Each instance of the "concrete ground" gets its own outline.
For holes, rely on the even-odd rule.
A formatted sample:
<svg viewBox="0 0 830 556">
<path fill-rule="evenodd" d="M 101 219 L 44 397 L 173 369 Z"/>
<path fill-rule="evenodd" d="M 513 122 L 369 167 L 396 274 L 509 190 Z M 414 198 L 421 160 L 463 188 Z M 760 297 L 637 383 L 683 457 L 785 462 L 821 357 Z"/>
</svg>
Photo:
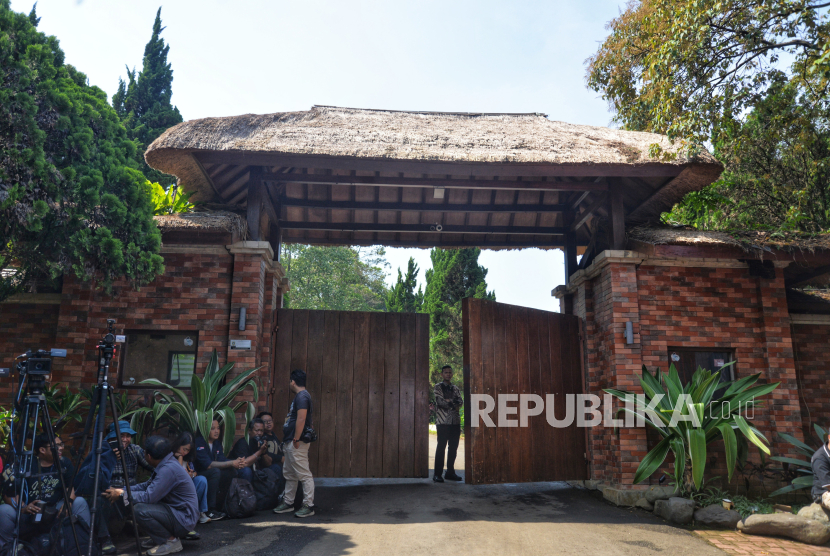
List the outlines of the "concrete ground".
<svg viewBox="0 0 830 556">
<path fill-rule="evenodd" d="M 725 554 L 687 530 L 670 526 L 645 511 L 619 508 L 606 503 L 598 493 L 573 488 L 563 483 L 543 483 L 473 486 L 461 483 L 434 484 L 428 479 L 318 479 L 315 498 L 317 516 L 301 520 L 290 514 L 276 515 L 267 510 L 245 520 L 228 520 L 197 526 L 202 540 L 185 543 L 183 555 L 201 556 L 342 555 L 414 555 L 449 554 L 490 556 L 551 554 L 604 556 L 649 555 L 664 552 L 679 556 L 708 556 Z M 127 538 L 118 541 L 122 554 L 134 553 Z"/>
</svg>

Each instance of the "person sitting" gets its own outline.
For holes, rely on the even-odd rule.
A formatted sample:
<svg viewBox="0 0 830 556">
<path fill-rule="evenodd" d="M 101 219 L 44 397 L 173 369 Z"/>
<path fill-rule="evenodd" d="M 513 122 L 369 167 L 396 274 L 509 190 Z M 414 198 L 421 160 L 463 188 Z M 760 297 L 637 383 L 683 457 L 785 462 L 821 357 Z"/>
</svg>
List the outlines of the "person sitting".
<svg viewBox="0 0 830 556">
<path fill-rule="evenodd" d="M 264 426 L 262 419 L 254 418 L 248 424 L 249 437 L 247 440 L 243 437 L 237 441 L 229 455 L 233 459 L 242 459 L 245 465 L 238 471 L 237 476 L 252 482 L 253 480 L 253 465 L 263 466 L 263 463 L 258 463 L 266 453 L 268 447 L 263 438 Z"/>
<path fill-rule="evenodd" d="M 826 510 L 830 511 L 830 434 L 828 434 L 824 444 L 815 452 L 811 459 L 811 465 L 813 472 L 813 484 L 811 493 L 814 503 L 818 503 Z"/>
<path fill-rule="evenodd" d="M 230 485 L 231 480 L 237 476 L 236 470 L 244 467 L 244 460 L 240 458 L 235 460 L 228 460 L 225 456 L 222 443 L 219 439 L 222 432 L 218 420 L 213 420 L 208 440 L 199 435 L 195 439 L 196 452 L 194 458 L 194 466 L 198 474 L 204 476 L 207 481 L 208 487 L 207 495 L 208 505 L 207 517 L 214 521 L 223 519 L 227 515 L 219 509 L 224 506 L 224 497 Z"/>
<path fill-rule="evenodd" d="M 182 432 L 173 444 L 173 453 L 179 463 L 187 472 L 193 481 L 198 496 L 200 514 L 199 523 L 203 524 L 211 521 L 207 514 L 208 509 L 207 494 L 208 486 L 207 479 L 203 476 L 197 474 L 193 462 L 195 451 L 195 441 L 193 435 L 188 432 Z"/>
<path fill-rule="evenodd" d="M 32 467 L 32 476 L 25 479 L 15 479 L 12 473 L 13 469 L 10 465 L 4 472 L 2 492 L 5 504 L 0 505 L 0 547 L 13 540 L 20 491 L 23 486 L 29 497 L 24 499 L 24 505 L 21 509 L 21 521 L 20 538 L 28 540 L 38 533 L 40 519 L 36 516 L 44 512 L 44 508 L 51 507 L 60 510 L 64 504 L 64 497 L 57 468 L 49 442 L 48 436 L 44 433 L 35 437 L 32 448 L 35 458 Z M 90 522 L 90 512 L 86 500 L 76 496 L 73 488 L 69 494 L 72 514 L 80 518 L 89 526 Z M 60 457 L 64 483 L 68 489 L 72 487 L 72 466 L 67 457 Z"/>
<path fill-rule="evenodd" d="M 128 501 L 134 505 L 133 512 L 139 529 L 150 536 L 150 543 L 145 542 L 143 546 L 153 545 L 148 553 L 152 556 L 160 556 L 182 551 L 181 538 L 194 529 L 199 517 L 198 499 L 195 487 L 191 478 L 173 455 L 171 443 L 161 436 L 150 436 L 145 443 L 145 458 L 155 469 L 149 481 L 132 486 L 132 498 Z M 126 501 L 126 493 L 124 489 L 110 487 L 105 494 L 111 501 L 121 498 Z"/>
<path fill-rule="evenodd" d="M 123 488 L 127 479 L 131 486 L 137 484 L 137 471 L 139 467 L 152 472 L 153 468 L 146 459 L 144 450 L 138 445 L 132 443 L 132 436 L 137 434 L 127 421 L 122 420 L 118 422 L 120 434 L 120 442 L 119 446 L 123 448 L 126 462 L 126 473 L 119 454 L 119 448 L 115 447 L 113 451 L 116 457 L 110 486 L 117 488 Z M 118 499 L 114 504 L 102 496 L 101 505 L 100 521 L 96 518 L 98 541 L 101 547 L 102 554 L 107 555 L 116 554 L 117 550 L 112 541 L 110 529 L 115 530 L 116 534 L 124 527 L 128 513 L 122 502 Z M 111 423 L 107 430 L 106 441 L 113 445 L 116 438 L 115 424 Z"/>
<path fill-rule="evenodd" d="M 256 416 L 263 421 L 264 428 L 263 439 L 267 445 L 266 453 L 262 457 L 262 461 L 265 468 L 271 469 L 277 473 L 279 477 L 282 477 L 282 467 L 285 459 L 281 447 L 281 443 L 279 438 L 274 432 L 274 420 L 271 412 L 263 411 Z"/>
</svg>

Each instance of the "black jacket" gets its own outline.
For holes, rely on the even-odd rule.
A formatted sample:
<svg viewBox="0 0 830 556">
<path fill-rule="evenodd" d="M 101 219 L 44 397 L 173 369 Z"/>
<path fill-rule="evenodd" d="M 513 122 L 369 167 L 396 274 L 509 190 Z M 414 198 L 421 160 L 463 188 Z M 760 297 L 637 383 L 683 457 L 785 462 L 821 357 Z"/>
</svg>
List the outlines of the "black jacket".
<svg viewBox="0 0 830 556">
<path fill-rule="evenodd" d="M 830 485 L 830 451 L 825 444 L 815 452 L 811 459 L 811 463 L 814 477 L 812 490 L 811 492 L 814 502 L 819 502 L 823 493 L 829 491 L 825 487 Z"/>
</svg>

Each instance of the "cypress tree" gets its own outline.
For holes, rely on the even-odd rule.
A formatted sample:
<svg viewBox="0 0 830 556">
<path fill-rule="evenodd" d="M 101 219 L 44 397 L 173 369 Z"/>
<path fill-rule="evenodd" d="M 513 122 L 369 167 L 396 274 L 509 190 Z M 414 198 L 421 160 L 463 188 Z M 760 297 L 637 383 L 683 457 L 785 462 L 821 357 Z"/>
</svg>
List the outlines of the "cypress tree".
<svg viewBox="0 0 830 556">
<path fill-rule="evenodd" d="M 118 89 L 112 99 L 113 107 L 121 118 L 131 139 L 137 140 L 142 154 L 153 141 L 169 128 L 184 121 L 176 106 L 171 105 L 173 73 L 171 66 L 167 60 L 169 49 L 160 35 L 165 28 L 161 26 L 160 7 L 156 15 L 151 38 L 145 47 L 142 70 L 136 74 L 135 69 L 131 70 L 127 67 L 128 83 L 120 78 Z M 175 183 L 175 178 L 151 168 L 143 161 L 142 170 L 149 181 L 159 183 L 165 187 Z"/>
<path fill-rule="evenodd" d="M 386 310 L 389 312 L 420 312 L 423 305 L 424 295 L 420 287 L 415 291 L 419 269 L 413 258 L 409 257 L 407 273 L 404 279 L 399 267 L 398 272 L 397 282 L 389 292 L 386 301 Z"/>
<path fill-rule="evenodd" d="M 154 223 L 149 187 L 138 167 L 136 147 L 100 88 L 88 85 L 87 76 L 65 62 L 57 38 L 36 31 L 39 20 L 34 10 L 27 16 L 10 10 L 10 0 L 0 0 L 0 78 L 4 85 L 0 90 L 0 267 L 0 300 L 21 291 L 35 291 L 45 285 L 56 287 L 61 274 L 69 273 L 107 288 L 117 279 L 126 278 L 135 284 L 147 283 L 163 271 L 160 234 Z"/>
<path fill-rule="evenodd" d="M 430 254 L 433 268 L 426 271 L 426 289 L 424 295 L 424 310 L 430 314 L 430 362 L 432 381 L 437 381 L 442 365 L 451 365 L 455 373 L 460 375 L 463 363 L 463 336 L 461 316 L 461 300 L 470 297 L 495 301 L 496 297 L 494 292 L 488 292 L 486 281 L 487 269 L 477 263 L 481 252 L 479 248 L 448 250 L 433 248 Z"/>
</svg>

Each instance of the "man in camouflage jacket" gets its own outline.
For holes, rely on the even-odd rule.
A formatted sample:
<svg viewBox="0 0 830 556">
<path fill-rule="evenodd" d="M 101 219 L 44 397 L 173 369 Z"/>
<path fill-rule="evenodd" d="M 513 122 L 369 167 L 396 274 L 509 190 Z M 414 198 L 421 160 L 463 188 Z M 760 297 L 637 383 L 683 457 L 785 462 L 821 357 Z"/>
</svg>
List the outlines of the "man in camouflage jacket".
<svg viewBox="0 0 830 556">
<path fill-rule="evenodd" d="M 433 481 L 443 483 L 444 479 L 456 481 L 463 480 L 454 472 L 454 465 L 461 432 L 459 409 L 463 406 L 463 399 L 457 386 L 451 384 L 452 370 L 451 366 L 443 366 L 442 371 L 443 381 L 435 385 L 434 389 L 437 437 L 437 443 Z M 444 466 L 444 451 L 447 446 L 447 471 L 442 478 Z"/>
</svg>

